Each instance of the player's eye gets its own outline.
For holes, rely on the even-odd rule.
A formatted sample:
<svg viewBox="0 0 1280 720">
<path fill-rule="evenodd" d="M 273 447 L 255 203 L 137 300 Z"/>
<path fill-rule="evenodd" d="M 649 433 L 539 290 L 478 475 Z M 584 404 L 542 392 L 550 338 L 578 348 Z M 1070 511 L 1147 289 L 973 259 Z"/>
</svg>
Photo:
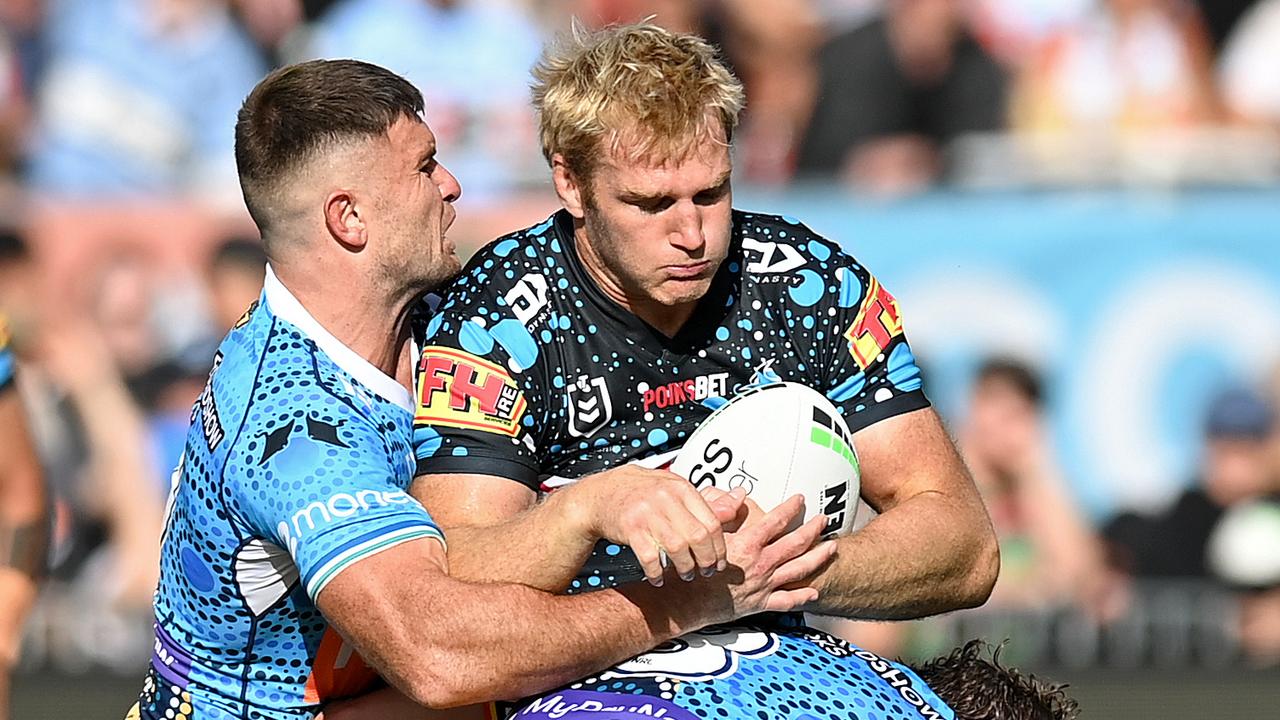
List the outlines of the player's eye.
<svg viewBox="0 0 1280 720">
<path fill-rule="evenodd" d="M 642 198 L 629 201 L 629 203 L 646 213 L 651 214 L 656 214 L 661 212 L 672 206 L 675 202 L 673 198 L 667 197 L 662 197 L 658 198 Z"/>
<path fill-rule="evenodd" d="M 727 181 L 716 187 L 702 192 L 694 196 L 694 203 L 701 205 L 713 205 L 725 197 L 729 190 L 730 186 Z"/>
<path fill-rule="evenodd" d="M 419 171 L 428 175 L 432 173 L 438 164 L 435 158 L 432 158 L 420 167 Z"/>
</svg>

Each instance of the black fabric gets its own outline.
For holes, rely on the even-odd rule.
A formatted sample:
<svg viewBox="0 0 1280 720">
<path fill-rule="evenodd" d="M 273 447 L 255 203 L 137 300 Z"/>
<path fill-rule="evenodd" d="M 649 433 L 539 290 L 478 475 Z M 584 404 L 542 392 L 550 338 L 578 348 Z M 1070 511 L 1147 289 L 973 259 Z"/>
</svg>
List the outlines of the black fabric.
<svg viewBox="0 0 1280 720">
<path fill-rule="evenodd" d="M 833 38 L 818 53 L 819 81 L 817 102 L 797 158 L 797 172 L 800 176 L 821 177 L 837 175 L 852 150 L 870 139 L 907 133 L 924 136 L 944 145 L 963 133 L 1001 130 L 1006 124 L 1007 78 L 1001 66 L 970 37 L 964 36 L 956 43 L 951 71 L 935 85 L 918 85 L 902 72 L 890 43 L 885 20 L 876 20 Z"/>
</svg>

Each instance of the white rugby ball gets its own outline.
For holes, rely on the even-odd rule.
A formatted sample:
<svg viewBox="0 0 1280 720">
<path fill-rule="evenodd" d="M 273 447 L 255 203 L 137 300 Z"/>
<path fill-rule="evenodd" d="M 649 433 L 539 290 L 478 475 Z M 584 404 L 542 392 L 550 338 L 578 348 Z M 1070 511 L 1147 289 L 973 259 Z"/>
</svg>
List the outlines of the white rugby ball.
<svg viewBox="0 0 1280 720">
<path fill-rule="evenodd" d="M 860 490 L 860 467 L 847 425 L 834 405 L 825 396 L 802 384 L 786 382 L 753 387 L 735 396 L 702 422 L 676 456 L 670 471 L 687 478 L 699 488 L 709 485 L 728 491 L 740 486 L 746 489 L 749 497 L 767 511 L 791 496 L 799 493 L 805 497 L 804 521 L 822 512 L 829 518 L 824 536 L 842 535 L 852 531 Z"/>
</svg>

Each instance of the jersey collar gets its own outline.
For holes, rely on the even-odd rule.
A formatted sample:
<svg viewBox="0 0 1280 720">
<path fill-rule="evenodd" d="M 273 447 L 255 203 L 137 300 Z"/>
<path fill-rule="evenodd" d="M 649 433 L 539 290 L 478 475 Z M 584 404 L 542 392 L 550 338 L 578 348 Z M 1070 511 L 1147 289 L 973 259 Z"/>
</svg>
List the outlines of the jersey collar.
<svg viewBox="0 0 1280 720">
<path fill-rule="evenodd" d="M 362 384 L 384 399 L 412 413 L 414 409 L 410 392 L 397 381 L 384 373 L 331 334 L 315 319 L 275 275 L 268 263 L 264 284 L 264 297 L 273 314 L 295 326 L 308 337 L 339 367 Z"/>
</svg>

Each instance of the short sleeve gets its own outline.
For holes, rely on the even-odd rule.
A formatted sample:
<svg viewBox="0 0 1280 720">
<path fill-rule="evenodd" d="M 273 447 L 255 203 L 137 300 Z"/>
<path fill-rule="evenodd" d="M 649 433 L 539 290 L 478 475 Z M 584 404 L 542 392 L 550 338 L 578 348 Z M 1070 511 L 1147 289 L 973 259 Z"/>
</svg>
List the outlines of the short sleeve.
<svg viewBox="0 0 1280 720">
<path fill-rule="evenodd" d="M 851 260 L 848 265 L 839 269 L 840 288 L 837 312 L 842 330 L 839 336 L 830 338 L 832 349 L 825 379 L 825 393 L 841 411 L 851 430 L 855 432 L 885 419 L 930 406 L 923 390 L 920 371 L 906 337 L 899 303 L 872 273 Z"/>
<path fill-rule="evenodd" d="M 506 333 L 488 329 L 448 311 L 433 318 L 427 331 L 428 338 L 421 351 L 416 381 L 417 395 L 414 428 L 414 444 L 418 475 L 450 473 L 481 474 L 508 478 L 537 490 L 540 475 L 539 442 L 541 409 L 536 401 L 540 387 L 535 367 L 528 367 L 517 361 L 504 345 L 516 343 Z M 529 361 L 522 349 L 535 346 L 521 324 L 513 333 L 528 341 L 519 347 L 521 360 Z"/>
<path fill-rule="evenodd" d="M 405 457 L 393 458 L 385 438 L 373 422 L 349 410 L 337 419 L 306 415 L 260 432 L 237 460 L 246 466 L 227 476 L 240 478 L 237 494 L 243 515 L 254 530 L 284 548 L 294 561 L 307 594 L 314 601 L 333 578 L 358 561 L 417 538 L 445 539 L 427 511 L 397 484 L 395 462 L 406 463 Z"/>
</svg>

